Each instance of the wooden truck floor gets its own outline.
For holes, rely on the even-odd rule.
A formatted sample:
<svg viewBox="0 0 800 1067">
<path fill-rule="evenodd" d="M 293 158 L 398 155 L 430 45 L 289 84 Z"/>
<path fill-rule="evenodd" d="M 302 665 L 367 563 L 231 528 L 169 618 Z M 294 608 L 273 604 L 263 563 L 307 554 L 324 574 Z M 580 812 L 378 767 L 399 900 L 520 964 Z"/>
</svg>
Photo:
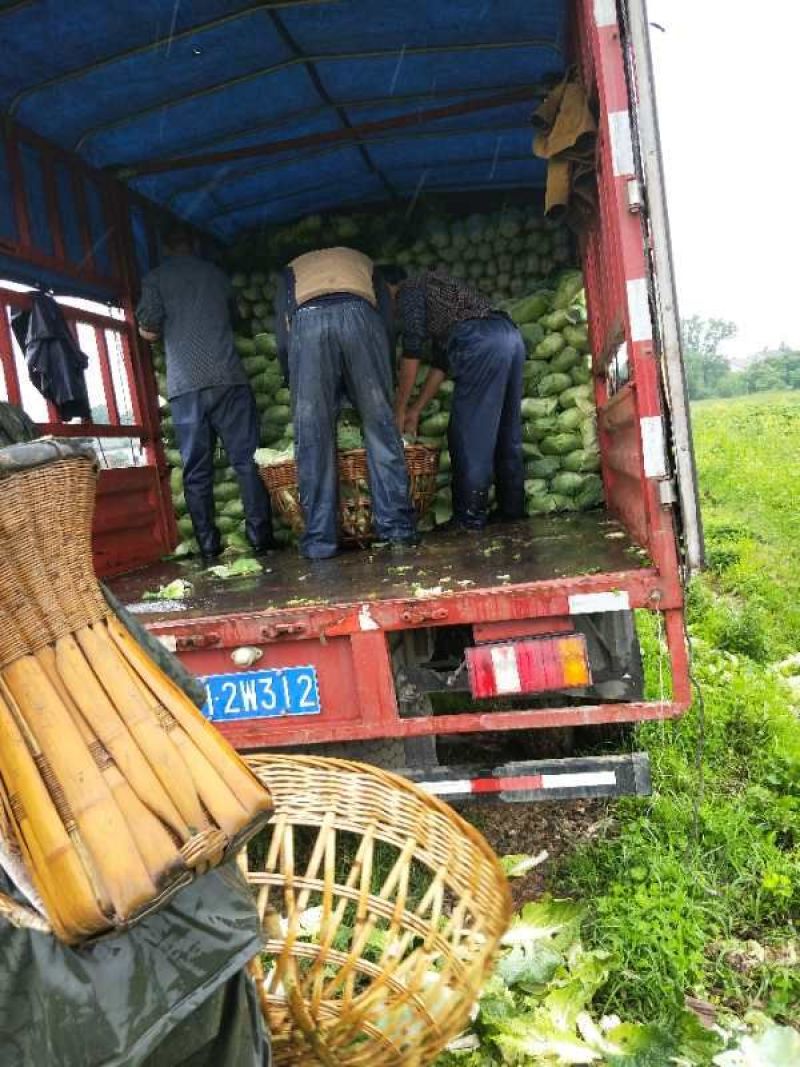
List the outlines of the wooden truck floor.
<svg viewBox="0 0 800 1067">
<path fill-rule="evenodd" d="M 449 532 L 427 534 L 418 547 L 401 551 L 350 549 L 331 560 L 311 563 L 292 550 L 278 551 L 263 559 L 265 573 L 256 577 L 223 580 L 208 573 L 195 561 L 167 561 L 109 580 L 108 584 L 121 601 L 149 622 L 208 617 L 306 606 L 344 604 L 409 597 L 417 591 L 437 588 L 443 594 L 485 588 L 493 588 L 591 574 L 620 572 L 652 566 L 646 556 L 632 544 L 622 526 L 600 510 L 582 514 L 550 516 L 491 526 L 477 533 Z M 166 602 L 144 598 L 178 577 L 191 581 L 192 591 L 182 601 Z"/>
</svg>

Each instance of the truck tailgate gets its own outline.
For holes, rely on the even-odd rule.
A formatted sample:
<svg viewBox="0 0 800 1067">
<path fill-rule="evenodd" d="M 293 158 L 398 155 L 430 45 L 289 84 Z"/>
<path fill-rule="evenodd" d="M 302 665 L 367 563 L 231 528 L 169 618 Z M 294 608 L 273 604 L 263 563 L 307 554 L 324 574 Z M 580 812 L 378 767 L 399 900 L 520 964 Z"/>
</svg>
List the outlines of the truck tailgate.
<svg viewBox="0 0 800 1067">
<path fill-rule="evenodd" d="M 197 675 L 219 681 L 222 704 L 212 706 L 214 720 L 239 749 L 496 730 L 500 731 L 664 717 L 686 707 L 687 693 L 676 688 L 672 702 L 606 704 L 501 710 L 489 699 L 481 710 L 465 709 L 434 716 L 409 704 L 405 682 L 398 691 L 398 669 L 433 633 L 470 631 L 469 644 L 555 631 L 571 616 L 657 606 L 665 612 L 667 640 L 674 656 L 684 654 L 680 587 L 663 576 L 603 510 L 577 515 L 561 515 L 493 526 L 477 534 L 451 532 L 428 535 L 419 547 L 402 553 L 355 550 L 315 566 L 286 550 L 268 558 L 262 576 L 223 581 L 193 563 L 164 563 L 111 581 L 112 590 Z M 175 577 L 186 577 L 192 585 L 186 599 L 169 602 L 144 598 Z M 290 699 L 296 682 L 306 695 L 306 702 Z M 273 698 L 285 683 L 289 687 L 284 704 Z"/>
<path fill-rule="evenodd" d="M 427 535 L 419 547 L 400 554 L 366 549 L 344 552 L 334 559 L 313 564 L 290 551 L 277 552 L 265 561 L 265 572 L 257 578 L 220 580 L 191 562 L 158 564 L 112 580 L 109 584 L 122 602 L 152 623 L 290 610 L 429 596 L 435 589 L 441 595 L 526 584 L 603 573 L 618 573 L 651 566 L 646 556 L 634 547 L 621 526 L 602 511 L 581 514 L 545 517 L 489 527 L 477 533 L 452 532 Z M 144 598 L 179 576 L 188 579 L 193 586 L 188 596 L 180 601 L 166 602 Z"/>
</svg>

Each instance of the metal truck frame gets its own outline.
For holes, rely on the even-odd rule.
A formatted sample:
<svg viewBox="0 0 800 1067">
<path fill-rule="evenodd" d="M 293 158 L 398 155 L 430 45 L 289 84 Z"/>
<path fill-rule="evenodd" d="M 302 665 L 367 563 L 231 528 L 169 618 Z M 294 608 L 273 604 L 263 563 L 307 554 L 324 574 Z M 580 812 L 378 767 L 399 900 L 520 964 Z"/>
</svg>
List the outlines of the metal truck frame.
<svg viewBox="0 0 800 1067">
<path fill-rule="evenodd" d="M 245 646 L 259 650 L 264 668 L 313 664 L 319 673 L 323 713 L 314 717 L 256 718 L 222 724 L 220 728 L 239 749 L 434 737 L 636 722 L 680 716 L 692 702 L 682 599 L 686 577 L 702 565 L 702 538 L 672 270 L 644 0 L 574 0 L 571 52 L 597 102 L 599 218 L 581 242 L 592 348 L 602 466 L 608 511 L 648 555 L 647 564 L 601 572 L 470 587 L 455 592 L 328 604 L 249 608 L 158 618 L 150 628 L 200 676 L 232 672 L 231 652 Z M 18 280 L 36 284 L 39 271 L 53 270 L 121 307 L 121 315 L 67 310 L 75 330 L 90 331 L 100 364 L 108 419 L 101 424 L 60 425 L 52 410 L 40 429 L 53 434 L 137 439 L 145 452 L 146 465 L 101 472 L 94 535 L 98 573 L 115 576 L 157 560 L 177 543 L 166 464 L 159 437 L 158 400 L 148 350 L 138 338 L 133 317 L 139 274 L 156 256 L 156 228 L 164 213 L 119 182 L 11 121 L 3 135 L 17 240 L 0 244 L 0 252 Z M 419 698 L 437 689 L 436 681 L 419 674 L 412 647 L 417 638 L 442 628 L 470 627 L 475 646 L 570 632 L 583 617 L 633 612 L 641 608 L 662 616 L 672 690 L 660 700 L 616 700 L 499 710 L 467 708 L 434 715 L 421 712 Z M 460 790 L 519 799 L 646 789 L 641 763 L 631 757 L 617 776 L 596 761 L 561 769 L 572 777 L 553 783 L 554 766 L 485 769 L 474 775 L 415 772 L 440 792 L 459 793 L 441 782 L 494 782 L 495 786 Z M 21 402 L 20 364 L 8 326 L 8 311 L 29 299 L 20 291 L 0 288 L 0 359 L 8 400 Z M 29 193 L 31 166 L 38 172 L 47 208 L 45 220 L 33 211 Z M 133 424 L 121 424 L 117 401 L 122 381 L 132 397 Z M 402 659 L 406 692 L 399 692 L 396 650 L 404 644 L 412 651 Z"/>
</svg>

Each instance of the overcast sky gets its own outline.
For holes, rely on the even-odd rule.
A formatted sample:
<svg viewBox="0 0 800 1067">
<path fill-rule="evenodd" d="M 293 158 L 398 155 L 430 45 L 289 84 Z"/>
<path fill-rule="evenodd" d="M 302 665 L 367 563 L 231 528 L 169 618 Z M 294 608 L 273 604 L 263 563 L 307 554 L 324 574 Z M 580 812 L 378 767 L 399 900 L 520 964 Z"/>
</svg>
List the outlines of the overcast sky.
<svg viewBox="0 0 800 1067">
<path fill-rule="evenodd" d="M 798 115 L 800 68 L 800 4 L 791 0 L 647 0 L 650 20 L 664 27 L 664 33 L 650 26 L 656 68 L 658 105 L 681 315 L 726 318 L 736 322 L 740 336 L 725 349 L 736 358 L 784 342 L 800 348 L 800 275 L 796 256 L 800 243 L 800 139 Z"/>
</svg>

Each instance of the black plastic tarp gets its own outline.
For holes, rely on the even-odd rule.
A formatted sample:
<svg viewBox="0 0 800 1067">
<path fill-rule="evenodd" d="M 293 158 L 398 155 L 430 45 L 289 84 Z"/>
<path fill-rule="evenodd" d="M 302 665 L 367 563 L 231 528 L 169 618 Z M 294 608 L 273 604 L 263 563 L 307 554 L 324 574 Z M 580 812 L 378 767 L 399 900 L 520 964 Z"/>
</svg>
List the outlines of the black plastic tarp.
<svg viewBox="0 0 800 1067">
<path fill-rule="evenodd" d="M 254 987 L 243 969 L 262 944 L 251 890 L 235 867 L 228 865 L 208 873 L 176 895 L 170 904 L 123 934 L 114 935 L 80 947 L 67 947 L 50 935 L 13 927 L 0 919 L 0 1065 L 7 1067 L 268 1067 L 269 1053 Z M 0 890 L 23 901 L 11 884 L 0 871 Z"/>
</svg>

